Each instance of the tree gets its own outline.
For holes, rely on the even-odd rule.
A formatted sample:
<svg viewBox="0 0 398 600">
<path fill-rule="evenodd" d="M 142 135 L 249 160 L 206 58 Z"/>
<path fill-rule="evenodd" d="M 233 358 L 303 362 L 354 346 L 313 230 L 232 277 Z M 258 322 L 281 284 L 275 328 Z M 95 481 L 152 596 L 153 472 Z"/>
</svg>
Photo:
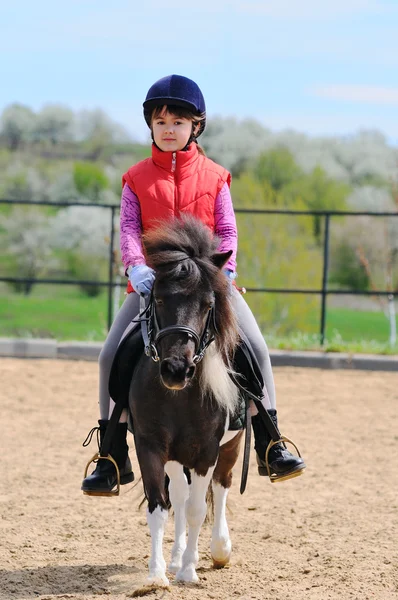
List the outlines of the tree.
<svg viewBox="0 0 398 600">
<path fill-rule="evenodd" d="M 52 244 L 51 219 L 43 214 L 40 209 L 15 207 L 8 216 L 0 215 L 0 226 L 3 230 L 1 238 L 1 251 L 8 256 L 10 260 L 7 265 L 7 271 L 10 276 L 35 279 L 47 273 L 57 262 L 53 256 L 51 248 Z M 12 284 L 17 292 L 22 292 L 27 295 L 31 292 L 34 282 Z"/>
<path fill-rule="evenodd" d="M 10 166 L 4 174 L 0 186 L 0 195 L 5 198 L 11 200 L 23 200 L 27 201 L 47 199 L 46 194 L 47 187 L 46 183 L 38 171 L 32 167 L 25 167 L 19 162 Z"/>
<path fill-rule="evenodd" d="M 330 178 L 321 167 L 317 166 L 310 175 L 304 175 L 296 180 L 292 181 L 282 189 L 284 196 L 302 200 L 308 210 L 315 211 L 334 211 L 345 210 L 347 207 L 347 199 L 350 192 L 350 188 L 346 183 L 337 181 Z M 318 216 L 314 216 L 313 221 L 313 232 L 316 239 L 320 242 L 322 219 Z"/>
<path fill-rule="evenodd" d="M 320 285 L 322 274 L 322 254 L 311 239 L 311 220 L 308 216 L 260 214 L 237 214 L 239 236 L 238 263 L 238 284 L 247 288 L 293 288 L 311 289 Z M 249 302 L 262 330 L 266 334 L 284 335 L 302 331 L 314 333 L 318 330 L 318 319 L 314 318 L 319 302 L 316 296 L 303 294 L 291 294 L 261 293 L 257 292 L 249 295 Z M 298 200 L 292 208 L 299 210 L 304 206 Z"/>
<path fill-rule="evenodd" d="M 77 117 L 77 139 L 83 141 L 93 160 L 96 160 L 107 147 L 112 144 L 131 142 L 131 137 L 123 126 L 115 122 L 101 109 L 96 109 L 91 111 L 86 110 L 79 113 Z"/>
<path fill-rule="evenodd" d="M 253 173 L 260 182 L 268 182 L 275 191 L 281 191 L 285 186 L 294 182 L 301 178 L 303 174 L 301 170 L 297 165 L 292 155 L 288 149 L 284 148 L 277 148 L 261 154 L 256 161 L 253 167 Z"/>
<path fill-rule="evenodd" d="M 75 163 L 74 168 L 74 184 L 79 193 L 95 203 L 99 201 L 100 192 L 108 188 L 109 184 L 108 179 L 102 169 L 95 164 L 87 162 Z"/>
<path fill-rule="evenodd" d="M 54 104 L 45 106 L 38 114 L 34 131 L 35 139 L 42 142 L 49 141 L 53 146 L 72 141 L 73 137 L 73 129 L 74 115 L 71 110 L 63 106 Z"/>
<path fill-rule="evenodd" d="M 384 290 L 390 292 L 387 297 L 375 294 L 375 298 L 379 304 L 390 324 L 390 345 L 394 346 L 396 342 L 396 331 L 395 298 L 398 288 L 398 217 L 385 217 L 359 216 L 357 217 L 346 217 L 332 233 L 332 247 L 337 248 L 337 254 L 345 249 L 345 254 L 342 258 L 339 271 L 337 271 L 336 256 L 336 250 L 332 251 L 331 274 L 332 281 L 353 289 L 355 284 L 353 280 L 349 281 L 346 277 L 349 268 L 354 269 L 356 264 L 356 273 L 358 277 L 361 272 L 366 278 L 367 284 L 361 289 Z M 380 207 L 379 212 L 386 211 Z"/>
<path fill-rule="evenodd" d="M 74 206 L 59 211 L 53 221 L 53 233 L 57 250 L 61 251 L 66 268 L 70 276 L 74 278 L 97 282 L 106 277 L 108 267 L 110 223 L 109 210 L 101 208 Z M 89 285 L 81 284 L 80 288 L 87 296 L 97 296 L 101 290 L 101 285 Z M 114 246 L 117 247 L 117 239 Z"/>
<path fill-rule="evenodd" d="M 231 117 L 226 119 L 216 118 L 208 121 L 204 135 L 200 137 L 200 142 L 203 146 L 208 156 L 214 160 L 220 163 L 228 169 L 236 172 L 242 160 L 250 161 L 256 157 L 262 151 L 266 150 L 272 145 L 273 141 L 270 131 L 262 126 L 259 122 L 252 119 L 246 119 L 240 122 L 235 118 Z"/>
<path fill-rule="evenodd" d="M 12 151 L 19 149 L 23 144 L 30 141 L 35 124 L 36 117 L 33 111 L 27 106 L 15 103 L 4 109 L 1 119 L 1 138 L 4 140 L 6 147 Z"/>
</svg>

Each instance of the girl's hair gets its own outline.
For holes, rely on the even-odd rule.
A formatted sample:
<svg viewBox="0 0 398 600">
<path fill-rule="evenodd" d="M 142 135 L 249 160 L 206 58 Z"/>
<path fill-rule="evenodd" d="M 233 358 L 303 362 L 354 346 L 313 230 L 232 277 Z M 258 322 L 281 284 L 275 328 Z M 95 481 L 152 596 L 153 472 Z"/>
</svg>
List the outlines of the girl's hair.
<svg viewBox="0 0 398 600">
<path fill-rule="evenodd" d="M 206 118 L 206 114 L 200 115 L 184 107 L 176 105 L 164 105 L 162 106 L 158 106 L 153 109 L 151 117 L 151 122 L 162 114 L 165 108 L 168 113 L 176 116 L 180 118 L 184 118 L 188 120 L 191 120 L 194 126 L 201 123 Z M 203 148 L 199 145 L 196 138 L 194 138 L 194 141 L 197 145 L 199 154 L 205 155 Z"/>
</svg>

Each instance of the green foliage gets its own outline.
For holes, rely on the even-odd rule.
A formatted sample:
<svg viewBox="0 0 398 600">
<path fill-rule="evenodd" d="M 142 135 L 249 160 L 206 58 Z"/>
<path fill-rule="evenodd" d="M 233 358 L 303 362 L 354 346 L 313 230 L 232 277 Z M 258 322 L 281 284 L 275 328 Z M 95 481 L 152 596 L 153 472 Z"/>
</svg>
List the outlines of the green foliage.
<svg viewBox="0 0 398 600">
<path fill-rule="evenodd" d="M 322 168 L 318 166 L 308 175 L 302 177 L 295 181 L 289 183 L 289 187 L 284 190 L 285 194 L 290 194 L 303 200 L 309 210 L 318 211 L 324 211 L 328 210 L 333 211 L 343 210 L 347 209 L 346 199 L 351 190 L 349 186 L 344 183 L 331 179 Z"/>
<path fill-rule="evenodd" d="M 307 210 L 314 211 L 339 211 L 347 210 L 347 205 L 346 201 L 350 191 L 350 187 L 344 183 L 331 179 L 321 167 L 317 167 L 308 175 L 304 175 L 295 181 L 291 181 L 288 185 L 284 187 L 283 192 L 286 198 L 292 198 L 301 199 L 304 203 Z M 322 219 L 318 216 L 314 216 L 313 221 L 313 232 L 316 239 L 319 243 L 321 235 L 321 227 Z"/>
<path fill-rule="evenodd" d="M 102 169 L 95 164 L 87 162 L 79 162 L 74 164 L 74 184 L 79 193 L 94 202 L 98 202 L 99 198 L 100 192 L 108 188 L 109 184 L 108 179 Z"/>
<path fill-rule="evenodd" d="M 280 191 L 287 185 L 299 179 L 302 175 L 302 171 L 298 166 L 289 150 L 285 148 L 279 148 L 262 153 L 256 160 L 252 169 L 254 176 L 262 183 L 268 182 L 271 187 L 276 191 Z"/>
<path fill-rule="evenodd" d="M 319 289 L 322 279 L 322 252 L 319 246 L 323 217 L 256 214 L 256 215 L 238 215 L 239 242 L 238 267 L 240 276 L 238 284 L 248 288 Z M 322 210 L 341 210 L 346 208 L 345 200 L 349 190 L 348 186 L 330 179 L 319 166 L 309 174 L 304 174 L 296 164 L 291 153 L 282 147 L 262 154 L 248 169 L 232 181 L 232 193 L 235 207 L 259 209 Z M 250 294 L 250 304 L 264 331 L 280 335 L 286 335 L 302 328 L 304 323 L 311 321 L 311 315 L 317 312 L 319 300 L 316 296 L 306 296 L 302 294 L 285 294 L 282 300 L 273 294 L 257 294 Z M 344 275 L 346 282 L 350 275 L 348 271 Z M 357 275 L 363 274 L 357 265 Z"/>
<path fill-rule="evenodd" d="M 311 141 L 305 136 L 290 132 L 283 135 L 273 134 L 254 121 L 239 122 L 231 119 L 210 122 L 203 140 L 211 156 L 233 171 L 232 195 L 235 207 L 264 209 L 345 210 L 350 189 L 347 184 L 332 178 L 331 174 L 361 186 L 371 183 L 382 186 L 387 180 L 388 148 L 383 140 L 358 138 L 353 146 L 333 140 Z M 150 144 L 134 144 L 127 134 L 101 111 L 86 111 L 79 120 L 71 112 L 56 106 L 36 114 L 28 108 L 15 105 L 3 113 L 0 143 L 0 196 L 17 199 L 69 201 L 86 199 L 103 202 L 118 202 L 121 190 L 121 174 L 132 164 L 150 155 Z M 239 233 L 238 284 L 248 287 L 319 288 L 321 283 L 322 259 L 320 245 L 324 218 L 239 214 L 238 219 Z M 249 293 L 247 298 L 264 331 L 292 335 L 296 330 L 317 331 L 320 299 L 315 295 Z M 395 228 L 387 236 L 380 226 L 372 226 L 367 246 L 355 230 L 347 230 L 339 240 L 331 240 L 331 282 L 355 289 L 369 286 L 366 275 L 355 256 L 356 248 L 363 247 L 372 267 L 377 258 L 376 284 L 384 288 L 383 270 L 385 251 L 372 252 L 377 244 L 381 247 L 386 239 L 398 240 Z M 74 246 L 56 246 L 64 263 L 53 272 L 62 275 L 96 281 L 106 279 L 107 273 L 101 241 L 94 233 L 100 227 L 91 215 L 74 219 L 67 233 L 58 230 L 57 239 L 74 239 Z M 38 239 L 34 239 L 32 221 L 23 240 L 27 250 L 18 252 L 22 242 L 17 238 L 11 253 L 9 243 L 2 246 L 0 261 L 1 272 L 13 275 L 26 269 L 27 255 L 35 257 L 35 274 L 47 274 L 51 255 L 45 255 L 45 264 L 41 264 L 39 255 L 46 243 L 44 229 Z M 0 230 L 0 237 L 8 242 L 12 220 Z M 80 290 L 86 295 L 99 294 L 99 285 Z M 0 217 L 10 217 L 12 208 L 0 205 Z M 343 230 L 342 222 L 333 219 L 333 229 Z M 381 205 L 371 189 L 368 194 L 376 205 Z M 363 197 L 359 194 L 356 209 L 363 207 Z M 57 215 L 59 209 L 49 209 L 48 217 Z M 398 255 L 391 241 L 391 257 Z M 84 243 L 75 239 L 78 230 Z M 60 215 L 60 221 L 65 223 L 67 215 Z M 100 239 L 108 234 L 101 229 Z M 380 163 L 373 169 L 373 159 Z M 375 146 L 380 152 L 369 152 Z M 397 280 L 396 269 L 392 279 Z M 315 166 L 319 162 L 325 167 Z"/>
<path fill-rule="evenodd" d="M 320 343 L 319 335 L 297 332 L 287 337 L 275 336 L 272 335 L 267 338 L 267 342 L 270 348 L 283 350 L 300 351 L 320 351 L 330 353 L 334 352 L 354 354 L 398 355 L 398 345 L 393 347 L 388 343 L 379 341 L 372 339 L 364 339 L 357 337 L 351 340 L 343 337 L 337 332 L 335 332 L 325 339 L 322 347 Z"/>
<path fill-rule="evenodd" d="M 240 177 L 232 180 L 231 192 L 233 201 L 235 207 L 244 208 L 253 208 L 257 209 L 274 208 L 284 202 L 278 194 L 267 181 L 261 183 L 249 172 L 245 172 Z"/>
<path fill-rule="evenodd" d="M 307 216 L 297 218 L 294 214 L 285 216 L 268 214 L 262 215 L 239 214 L 237 221 L 240 234 L 238 256 L 238 285 L 248 288 L 285 288 L 290 289 L 301 288 L 305 289 L 318 288 L 321 282 L 322 266 L 322 255 L 315 243 L 311 241 L 311 218 Z M 316 297 L 297 294 L 288 294 L 281 297 L 276 294 L 249 293 L 248 301 L 264 332 L 287 334 L 302 327 L 309 319 L 319 303 Z M 295 206 L 298 210 L 301 206 L 298 202 Z"/>
<path fill-rule="evenodd" d="M 342 240 L 340 244 L 334 248 L 329 275 L 329 282 L 340 286 L 345 289 L 358 290 L 369 290 L 369 278 L 363 266 L 360 262 L 352 246 L 347 241 Z"/>
<path fill-rule="evenodd" d="M 76 251 L 71 250 L 65 253 L 65 262 L 67 266 L 67 271 L 68 275 L 71 279 L 82 280 L 93 282 L 92 284 L 80 284 L 79 288 L 84 295 L 90 298 L 94 298 L 100 295 L 103 289 L 97 282 L 107 279 L 106 275 L 106 265 L 105 261 L 95 260 L 92 256 L 90 261 L 87 256 L 83 255 Z"/>
</svg>

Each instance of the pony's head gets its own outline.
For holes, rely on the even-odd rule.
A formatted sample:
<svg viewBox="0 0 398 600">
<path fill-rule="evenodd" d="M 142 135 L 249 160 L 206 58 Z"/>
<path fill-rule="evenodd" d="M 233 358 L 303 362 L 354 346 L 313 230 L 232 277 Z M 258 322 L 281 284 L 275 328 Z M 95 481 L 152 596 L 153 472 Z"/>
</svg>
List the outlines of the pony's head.
<svg viewBox="0 0 398 600">
<path fill-rule="evenodd" d="M 192 378 L 207 341 L 214 336 L 214 344 L 226 364 L 236 345 L 238 337 L 236 319 L 231 305 L 229 282 L 221 270 L 233 251 L 221 253 L 216 251 L 219 243 L 204 224 L 191 216 L 184 216 L 175 220 L 159 223 L 157 227 L 145 234 L 143 240 L 148 265 L 154 269 L 156 274 L 153 290 L 155 337 L 155 344 L 160 362 L 160 373 L 163 384 L 170 389 L 183 389 Z"/>
</svg>

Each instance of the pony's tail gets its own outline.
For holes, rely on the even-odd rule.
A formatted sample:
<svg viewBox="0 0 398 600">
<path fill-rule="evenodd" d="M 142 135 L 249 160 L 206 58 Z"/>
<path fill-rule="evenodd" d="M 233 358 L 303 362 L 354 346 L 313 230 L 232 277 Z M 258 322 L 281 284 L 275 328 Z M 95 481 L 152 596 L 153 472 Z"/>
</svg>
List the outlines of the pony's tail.
<svg viewBox="0 0 398 600">
<path fill-rule="evenodd" d="M 169 493 L 169 489 L 170 479 L 166 473 L 165 478 L 164 486 L 165 494 L 165 501 L 168 509 L 169 511 L 171 507 L 171 503 Z"/>
<path fill-rule="evenodd" d="M 207 491 L 206 496 L 207 511 L 205 519 L 205 523 L 213 524 L 214 522 L 214 496 L 212 484 L 212 480 L 211 480 Z"/>
</svg>

